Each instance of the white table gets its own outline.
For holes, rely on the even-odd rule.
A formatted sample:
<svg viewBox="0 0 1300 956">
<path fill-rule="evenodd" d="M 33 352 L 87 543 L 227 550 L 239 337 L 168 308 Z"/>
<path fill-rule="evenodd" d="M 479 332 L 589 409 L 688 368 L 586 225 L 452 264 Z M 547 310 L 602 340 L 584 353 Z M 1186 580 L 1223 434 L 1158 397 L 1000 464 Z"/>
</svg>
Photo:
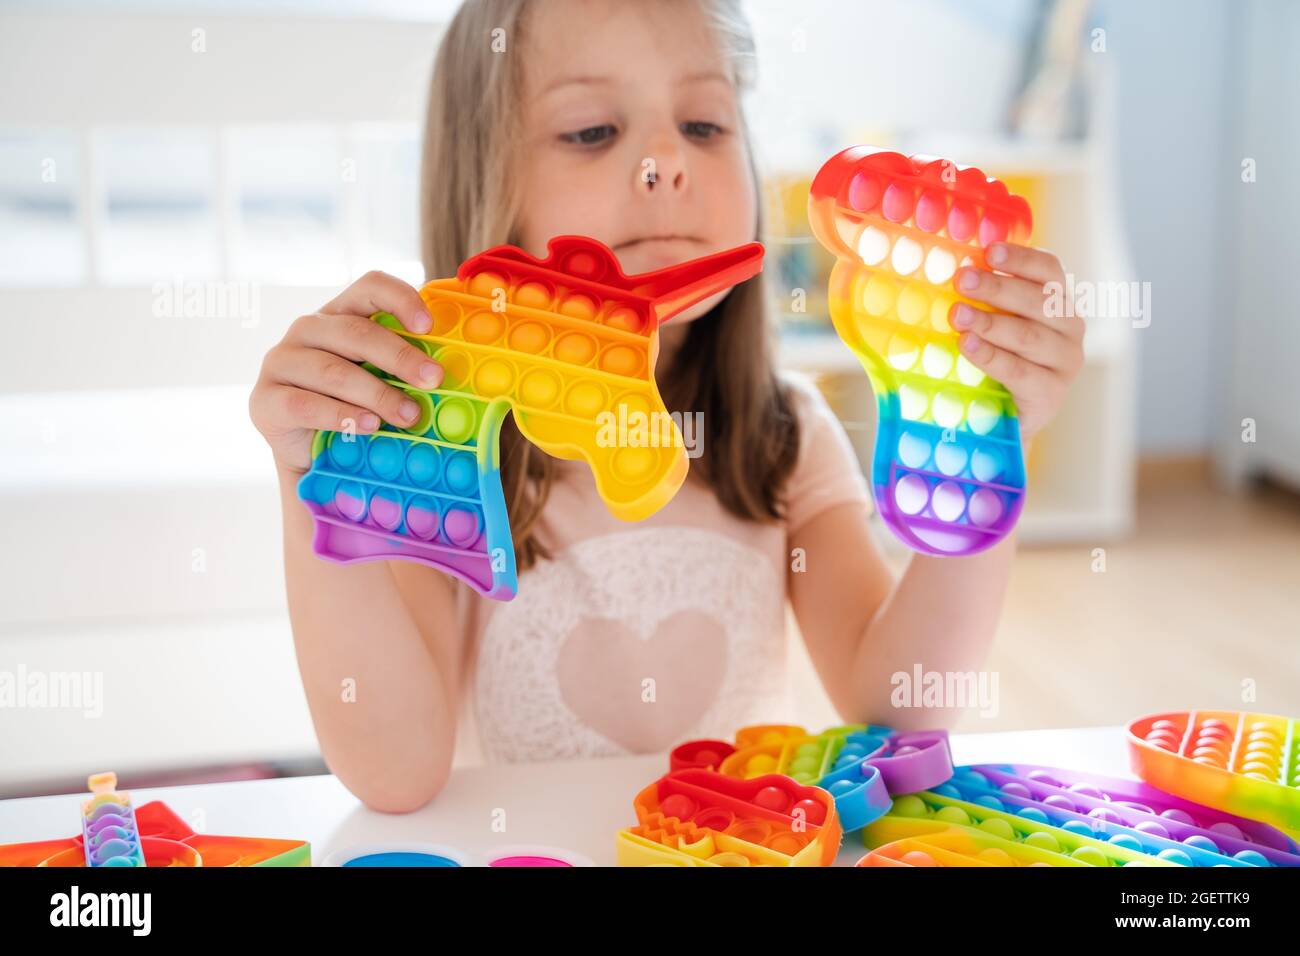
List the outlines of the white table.
<svg viewBox="0 0 1300 956">
<path fill-rule="evenodd" d="M 506 845 L 543 844 L 579 853 L 602 865 L 613 865 L 615 832 L 636 823 L 631 801 L 636 793 L 667 770 L 667 755 L 473 767 L 457 770 L 443 791 L 428 806 L 407 815 L 390 815 L 367 810 L 333 775 L 132 790 L 135 806 L 160 798 L 197 830 L 219 834 L 309 840 L 314 864 L 319 865 L 333 852 L 367 844 L 442 844 L 479 856 Z M 1042 764 L 1129 778 L 1123 728 L 1108 727 L 954 735 L 951 742 L 955 763 L 1005 762 Z M 25 842 L 75 835 L 81 794 L 0 801 L 0 843 Z M 836 865 L 852 865 L 866 852 L 858 836 L 847 837 Z M 492 826 L 504 811 L 504 833 Z"/>
</svg>

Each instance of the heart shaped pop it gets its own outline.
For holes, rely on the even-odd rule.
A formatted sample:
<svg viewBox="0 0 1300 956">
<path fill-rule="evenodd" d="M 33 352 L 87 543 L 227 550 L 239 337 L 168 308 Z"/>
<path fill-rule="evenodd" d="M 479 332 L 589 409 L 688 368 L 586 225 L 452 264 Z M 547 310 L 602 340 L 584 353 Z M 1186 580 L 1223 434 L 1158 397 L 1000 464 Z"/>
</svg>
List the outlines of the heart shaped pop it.
<svg viewBox="0 0 1300 956">
<path fill-rule="evenodd" d="M 892 531 L 914 550 L 937 555 L 965 555 L 985 550 L 1010 532 L 1023 506 L 1025 477 L 1017 414 L 1009 392 L 962 357 L 948 316 L 956 302 L 969 300 L 955 292 L 951 278 L 963 264 L 988 270 L 983 248 L 995 241 L 1025 242 L 1033 225 L 1027 202 L 973 167 L 957 167 L 948 161 L 856 146 L 835 155 L 821 167 L 811 186 L 808 217 L 816 238 L 836 256 L 829 287 L 829 310 L 838 335 L 859 358 L 871 380 L 879 411 L 872 475 L 877 508 Z"/>
<path fill-rule="evenodd" d="M 899 733 L 882 726 L 854 725 L 832 728 L 815 735 L 796 725 L 755 725 L 738 730 L 735 747 L 718 741 L 692 741 L 677 747 L 670 756 L 670 767 L 708 766 L 727 776 L 744 779 L 772 773 L 786 774 L 802 785 L 814 784 L 832 794 L 843 832 L 855 831 L 890 810 L 891 793 L 905 793 L 936 786 L 951 777 L 952 764 L 946 731 Z"/>
<path fill-rule="evenodd" d="M 933 789 L 935 794 L 995 809 L 1189 866 L 1300 866 L 1294 843 L 1285 834 L 1268 826 L 1175 797 L 1144 784 L 1054 768 L 1023 765 L 979 765 L 957 768 L 951 780 Z"/>
<path fill-rule="evenodd" d="M 163 802 L 153 801 L 132 812 L 128 794 L 115 792 L 116 776 L 110 773 L 93 775 L 88 782 L 96 795 L 83 805 L 83 831 L 79 837 L 0 846 L 0 867 L 77 867 L 125 866 L 176 867 L 310 866 L 310 846 L 305 841 L 235 837 L 196 833 Z M 110 808 L 98 817 L 95 811 L 104 807 Z M 123 819 L 122 824 L 109 819 L 110 815 Z"/>
<path fill-rule="evenodd" d="M 514 551 L 499 472 L 498 429 L 510 410 L 522 434 L 545 452 L 563 459 L 583 459 L 591 467 L 598 492 L 613 515 L 627 521 L 643 520 L 669 501 L 687 476 L 688 456 L 678 424 L 667 412 L 654 379 L 659 324 L 692 305 L 760 272 L 764 248 L 756 242 L 653 272 L 626 277 L 611 249 L 587 237 L 563 236 L 550 240 L 547 259 L 539 260 L 512 246 L 496 246 L 463 262 L 455 278 L 430 281 L 420 292 L 435 323 L 429 335 L 412 335 L 386 312 L 373 317 L 441 363 L 446 373 L 440 388 L 422 392 L 370 366 L 366 368 L 408 394 L 423 410 L 418 422 L 405 430 L 386 424 L 370 437 L 322 431 L 314 437 L 312 466 L 297 488 L 315 517 L 315 553 L 342 563 L 397 558 L 421 562 L 459 578 L 490 598 L 511 599 L 517 587 Z"/>
<path fill-rule="evenodd" d="M 928 842 L 935 835 L 955 831 L 987 836 L 1058 855 L 1093 866 L 1179 866 L 1178 861 L 1144 853 L 1120 844 L 1108 842 L 989 806 L 941 795 L 944 785 L 935 790 L 897 797 L 889 814 L 871 823 L 862 831 L 865 844 L 872 849 L 900 840 L 913 838 Z"/>
<path fill-rule="evenodd" d="M 618 866 L 830 866 L 839 850 L 842 833 L 832 798 L 820 788 L 799 785 L 786 776 L 773 774 L 741 781 L 702 768 L 670 772 L 640 792 L 633 802 L 639 825 L 619 832 L 616 839 L 616 858 Z"/>
<path fill-rule="evenodd" d="M 1131 767 L 1145 782 L 1161 790 L 1229 813 L 1268 823 L 1300 838 L 1300 720 L 1266 714 L 1220 711 L 1193 711 L 1158 714 L 1137 719 L 1128 726 L 1128 743 Z"/>
</svg>

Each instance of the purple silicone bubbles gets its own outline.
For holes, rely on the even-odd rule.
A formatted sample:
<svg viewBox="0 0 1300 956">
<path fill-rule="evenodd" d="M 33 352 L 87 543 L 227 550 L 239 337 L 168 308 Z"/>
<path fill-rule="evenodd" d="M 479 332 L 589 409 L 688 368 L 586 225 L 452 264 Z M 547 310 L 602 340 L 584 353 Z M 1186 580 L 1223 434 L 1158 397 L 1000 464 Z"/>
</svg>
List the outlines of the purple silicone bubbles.
<svg viewBox="0 0 1300 956">
<path fill-rule="evenodd" d="M 1102 824 L 1128 828 L 1156 838 L 1241 859 L 1255 859 L 1254 853 L 1273 866 L 1300 866 L 1300 851 L 1287 835 L 1269 825 L 1216 810 L 1164 792 L 1143 783 L 1070 770 L 1030 765 L 981 764 L 956 768 L 953 781 L 963 792 L 979 782 L 973 773 L 987 782 L 988 792 L 1009 807 L 1009 813 L 1035 806 L 1057 818 L 1072 815 Z"/>
</svg>

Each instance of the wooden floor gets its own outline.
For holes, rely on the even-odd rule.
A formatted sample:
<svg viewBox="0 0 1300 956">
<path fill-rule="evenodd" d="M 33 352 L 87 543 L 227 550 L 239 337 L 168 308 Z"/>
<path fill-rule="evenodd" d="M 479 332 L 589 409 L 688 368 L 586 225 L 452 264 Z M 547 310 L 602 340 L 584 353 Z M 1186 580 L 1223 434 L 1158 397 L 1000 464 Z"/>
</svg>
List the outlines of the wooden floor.
<svg viewBox="0 0 1300 956">
<path fill-rule="evenodd" d="M 1143 714 L 1166 710 L 1241 709 L 1300 717 L 1300 497 L 1268 486 L 1239 497 L 1218 492 L 1201 480 L 1187 479 L 1139 493 L 1137 532 L 1127 540 L 1021 549 L 1014 567 L 1000 633 L 987 667 L 998 673 L 1000 707 L 995 718 L 972 712 L 955 729 L 971 731 L 1121 724 Z M 835 718 L 824 701 L 813 701 L 821 688 L 797 659 L 792 687 L 809 709 L 808 724 Z M 1106 571 L 1094 573 L 1092 550 L 1100 545 L 1106 548 Z"/>
</svg>

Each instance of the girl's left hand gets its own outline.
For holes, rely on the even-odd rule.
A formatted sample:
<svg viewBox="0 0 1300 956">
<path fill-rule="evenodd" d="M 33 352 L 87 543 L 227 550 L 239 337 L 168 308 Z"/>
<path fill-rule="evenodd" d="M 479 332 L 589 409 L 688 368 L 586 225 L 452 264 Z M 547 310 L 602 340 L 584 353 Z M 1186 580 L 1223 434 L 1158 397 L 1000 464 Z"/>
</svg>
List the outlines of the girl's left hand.
<svg viewBox="0 0 1300 956">
<path fill-rule="evenodd" d="M 1053 314 L 1060 309 L 1049 309 L 1048 283 L 1059 283 L 1054 301 L 1060 303 L 1066 277 L 1059 259 L 1050 253 L 1021 245 L 998 242 L 986 249 L 986 262 L 1001 275 L 969 267 L 956 271 L 954 286 L 965 297 L 989 304 L 989 311 L 958 302 L 948 320 L 958 333 L 961 352 L 971 363 L 1007 387 L 1016 402 L 1022 439 L 1028 440 L 1055 416 L 1069 386 L 1082 368 L 1084 323 L 1079 316 Z"/>
</svg>

